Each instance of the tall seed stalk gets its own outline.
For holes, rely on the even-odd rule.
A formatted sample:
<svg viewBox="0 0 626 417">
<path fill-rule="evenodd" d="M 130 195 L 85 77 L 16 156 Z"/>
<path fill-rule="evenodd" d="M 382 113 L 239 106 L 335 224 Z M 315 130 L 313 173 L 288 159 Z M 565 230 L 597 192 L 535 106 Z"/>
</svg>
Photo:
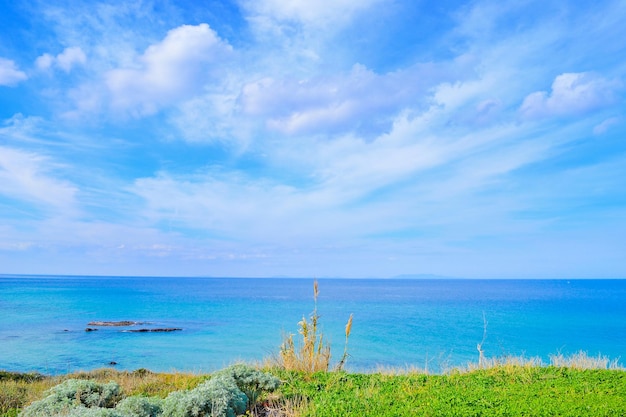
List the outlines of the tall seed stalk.
<svg viewBox="0 0 626 417">
<path fill-rule="evenodd" d="M 298 324 L 298 332 L 302 338 L 302 342 L 297 347 L 292 333 L 284 338 L 280 350 L 280 364 L 284 369 L 308 372 L 328 371 L 330 366 L 331 354 L 331 348 L 329 343 L 324 340 L 324 336 L 320 328 L 320 317 L 317 310 L 317 301 L 319 293 L 319 286 L 316 279 L 313 284 L 314 296 L 314 309 L 308 320 L 304 315 L 302 319 Z M 352 322 L 352 314 L 346 326 L 346 344 L 344 350 L 344 355 L 337 368 L 338 369 L 342 368 L 347 358 L 347 341 L 351 330 Z"/>
</svg>

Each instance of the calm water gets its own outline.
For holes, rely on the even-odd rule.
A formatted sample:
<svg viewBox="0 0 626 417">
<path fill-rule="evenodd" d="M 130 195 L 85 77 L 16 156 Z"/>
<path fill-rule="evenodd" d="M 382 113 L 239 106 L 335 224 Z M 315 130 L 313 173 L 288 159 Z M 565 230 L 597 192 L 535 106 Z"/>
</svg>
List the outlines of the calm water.
<svg viewBox="0 0 626 417">
<path fill-rule="evenodd" d="M 33 277 L 0 275 L 0 369 L 62 373 L 103 367 L 115 360 L 119 369 L 148 368 L 157 371 L 213 371 L 239 360 L 260 360 L 277 353 L 283 334 L 297 331 L 297 322 L 313 310 L 312 280 L 290 279 L 259 279 L 84 277 Z M 487 335 L 483 348 L 488 357 L 507 355 L 541 356 L 546 361 L 550 354 L 586 351 L 592 355 L 603 354 L 613 359 L 626 358 L 626 280 L 329 280 L 319 281 L 318 309 L 325 334 L 330 338 L 337 356 L 343 351 L 344 327 L 350 313 L 355 315 L 349 344 L 348 370 L 372 370 L 382 366 L 428 368 L 433 371 L 478 361 L 476 346 L 483 338 L 483 317 L 487 322 Z M 126 333 L 117 328 L 103 328 L 95 332 L 86 332 L 87 323 L 93 320 L 128 320 L 149 322 L 148 327 L 181 327 L 184 331 L 168 333 Z"/>
</svg>

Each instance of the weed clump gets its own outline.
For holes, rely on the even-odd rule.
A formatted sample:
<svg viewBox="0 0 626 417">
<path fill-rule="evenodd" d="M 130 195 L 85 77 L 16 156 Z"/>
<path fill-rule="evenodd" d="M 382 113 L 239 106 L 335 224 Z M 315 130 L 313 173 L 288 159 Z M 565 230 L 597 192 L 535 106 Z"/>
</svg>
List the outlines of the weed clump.
<svg viewBox="0 0 626 417">
<path fill-rule="evenodd" d="M 321 371 L 325 372 L 329 371 L 331 358 L 331 348 L 329 343 L 325 341 L 324 337 L 319 324 L 320 317 L 317 311 L 317 300 L 319 293 L 318 281 L 314 281 L 314 309 L 310 316 L 308 321 L 304 315 L 302 319 L 298 324 L 299 327 L 298 332 L 302 337 L 301 342 L 297 344 L 294 340 L 294 334 L 290 334 L 284 338 L 280 348 L 278 363 L 280 367 L 286 370 L 292 370 L 312 373 Z M 346 362 L 348 355 L 347 351 L 348 339 L 351 331 L 352 323 L 352 315 L 351 315 L 346 326 L 345 336 L 346 334 L 344 353 L 342 358 L 337 365 L 335 370 L 341 370 Z"/>
</svg>

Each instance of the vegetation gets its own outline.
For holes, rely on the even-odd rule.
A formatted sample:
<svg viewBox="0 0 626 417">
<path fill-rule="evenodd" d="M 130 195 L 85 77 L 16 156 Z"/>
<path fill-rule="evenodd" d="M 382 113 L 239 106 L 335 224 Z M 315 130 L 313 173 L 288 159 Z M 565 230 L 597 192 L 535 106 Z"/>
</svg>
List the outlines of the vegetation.
<svg viewBox="0 0 626 417">
<path fill-rule="evenodd" d="M 218 417 L 234 417 L 247 412 L 254 413 L 258 398 L 264 393 L 276 390 L 280 384 L 279 378 L 242 364 L 233 366 L 212 375 L 192 389 L 171 391 L 165 398 L 136 395 L 124 397 L 119 383 L 115 381 L 102 382 L 92 379 L 67 379 L 42 393 L 43 398 L 25 407 L 20 415 L 24 417 L 93 417 L 201 417 L 205 416 Z M 18 410 L 26 404 L 20 404 L 19 399 L 0 410 L 4 416 L 13 416 L 18 414 Z M 140 378 L 155 375 L 147 372 L 142 372 Z M 116 375 L 108 372 L 111 377 Z M 117 375 L 123 377 L 123 372 Z"/>
<path fill-rule="evenodd" d="M 289 379 L 281 392 L 284 398 L 306 398 L 307 404 L 300 412 L 302 416 L 407 416 L 411 415 L 438 416 L 626 416 L 626 372 L 610 370 L 577 370 L 569 368 L 512 366 L 478 370 L 467 373 L 444 375 L 428 375 L 420 374 L 400 375 L 328 373 L 319 373 L 309 376 L 302 374 L 282 374 Z"/>
<path fill-rule="evenodd" d="M 133 373 L 102 370 L 80 374 L 93 384 L 75 381 L 76 374 L 58 378 L 48 377 L 18 381 L 12 379 L 0 379 L 0 417 L 16 417 L 23 408 L 22 416 L 99 416 L 114 417 L 201 416 L 245 414 L 259 416 L 403 416 L 407 415 L 448 416 L 626 416 L 626 371 L 622 369 L 582 369 L 598 359 L 578 354 L 569 358 L 561 357 L 572 366 L 540 366 L 531 361 L 506 359 L 492 362 L 493 367 L 453 371 L 446 375 L 429 375 L 421 373 L 393 373 L 355 374 L 337 371 L 309 373 L 275 368 L 268 371 L 276 377 L 242 364 L 210 375 Z M 73 394 L 72 407 L 40 415 L 33 412 L 52 396 L 62 403 Z M 174 389 L 175 385 L 196 387 L 192 389 Z M 127 396 L 121 400 L 115 385 Z M 107 405 L 113 408 L 89 407 L 97 404 Z M 21 390 L 12 389 L 19 381 Z M 137 391 L 138 387 L 146 387 L 146 392 Z M 277 376 L 283 382 L 279 388 Z M 274 394 L 267 394 L 275 387 Z M 248 402 L 254 397 L 255 404 Z"/>
<path fill-rule="evenodd" d="M 302 319 L 298 324 L 299 328 L 297 332 L 301 335 L 302 339 L 298 344 L 294 340 L 294 334 L 290 334 L 285 337 L 281 346 L 277 365 L 283 369 L 306 372 L 325 372 L 330 369 L 331 357 L 331 348 L 329 343 L 325 341 L 319 322 L 320 317 L 317 311 L 317 300 L 319 293 L 318 281 L 314 281 L 314 309 L 308 321 L 304 315 Z M 345 344 L 344 353 L 341 360 L 337 363 L 336 370 L 341 370 L 345 364 L 348 356 L 347 349 L 348 341 L 351 330 L 353 316 L 351 315 L 346 325 L 345 332 Z"/>
</svg>

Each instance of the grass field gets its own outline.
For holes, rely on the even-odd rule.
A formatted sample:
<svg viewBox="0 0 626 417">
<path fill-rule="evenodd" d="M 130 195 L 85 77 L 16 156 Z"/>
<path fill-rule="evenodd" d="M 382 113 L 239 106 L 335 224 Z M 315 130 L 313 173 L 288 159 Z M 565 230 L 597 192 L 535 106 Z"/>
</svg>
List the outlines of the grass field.
<svg viewBox="0 0 626 417">
<path fill-rule="evenodd" d="M 566 367 L 503 364 L 486 369 L 452 372 L 446 375 L 429 375 L 416 373 L 396 374 L 383 373 L 359 374 L 340 372 L 323 372 L 311 373 L 274 369 L 269 371 L 284 381 L 281 388 L 269 397 L 261 400 L 272 416 L 523 416 L 626 416 L 626 371 L 617 369 L 581 369 Z M 68 378 L 92 379 L 101 382 L 115 381 L 120 384 L 125 395 L 144 395 L 164 397 L 173 391 L 193 388 L 206 379 L 207 375 L 152 373 L 148 371 L 122 372 L 106 369 L 85 373 L 68 375 L 61 377 L 46 377 L 24 374 L 0 373 L 0 417 L 17 416 L 23 407 L 42 397 L 45 390 Z"/>
</svg>

